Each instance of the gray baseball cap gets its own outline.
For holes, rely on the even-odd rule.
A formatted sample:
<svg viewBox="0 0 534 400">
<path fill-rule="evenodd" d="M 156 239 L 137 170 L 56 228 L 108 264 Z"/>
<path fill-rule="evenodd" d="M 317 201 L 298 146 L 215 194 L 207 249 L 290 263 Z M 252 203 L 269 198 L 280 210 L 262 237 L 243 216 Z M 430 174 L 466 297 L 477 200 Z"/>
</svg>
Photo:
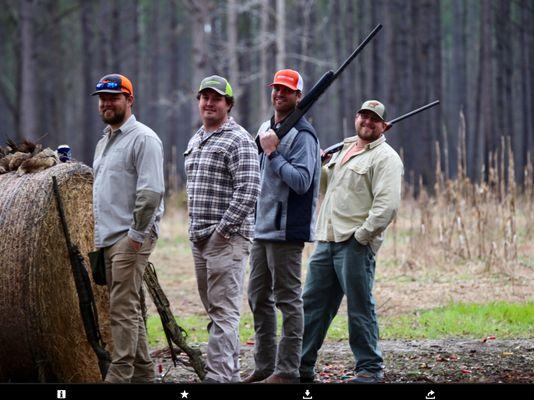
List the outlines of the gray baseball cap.
<svg viewBox="0 0 534 400">
<path fill-rule="evenodd" d="M 224 96 L 233 97 L 233 93 L 232 89 L 230 85 L 226 79 L 220 76 L 216 75 L 212 75 L 203 79 L 201 83 L 199 88 L 198 93 L 206 89 L 211 89 Z"/>
<path fill-rule="evenodd" d="M 385 107 L 382 103 L 376 100 L 366 100 L 362 105 L 358 111 L 358 113 L 364 110 L 366 110 L 370 111 L 374 113 L 384 121 L 385 121 L 386 114 Z"/>
</svg>

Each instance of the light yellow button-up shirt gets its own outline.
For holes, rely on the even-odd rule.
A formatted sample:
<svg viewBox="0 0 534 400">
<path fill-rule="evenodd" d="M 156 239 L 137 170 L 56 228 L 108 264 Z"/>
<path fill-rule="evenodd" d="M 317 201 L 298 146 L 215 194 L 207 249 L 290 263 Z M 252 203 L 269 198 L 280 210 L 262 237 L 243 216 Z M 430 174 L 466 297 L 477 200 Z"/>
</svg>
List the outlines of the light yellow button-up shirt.
<svg viewBox="0 0 534 400">
<path fill-rule="evenodd" d="M 320 209 L 317 226 L 317 240 L 321 241 L 338 242 L 346 241 L 353 235 L 359 243 L 370 246 L 375 255 L 383 242 L 385 230 L 395 216 L 400 204 L 403 169 L 402 161 L 394 149 L 386 143 L 385 135 L 382 135 L 379 139 L 367 145 L 362 151 L 352 155 L 350 159 L 342 165 L 342 159 L 350 148 L 355 145 L 357 138 L 353 137 L 345 139 L 343 148 L 323 167 L 321 178 L 321 191 L 325 196 Z"/>
</svg>

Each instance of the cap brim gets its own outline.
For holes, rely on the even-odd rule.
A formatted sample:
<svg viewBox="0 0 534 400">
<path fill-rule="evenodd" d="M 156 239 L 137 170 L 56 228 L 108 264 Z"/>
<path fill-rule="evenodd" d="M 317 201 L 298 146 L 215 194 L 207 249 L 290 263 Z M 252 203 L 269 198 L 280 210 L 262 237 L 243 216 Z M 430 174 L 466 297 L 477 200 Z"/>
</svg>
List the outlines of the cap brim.
<svg viewBox="0 0 534 400">
<path fill-rule="evenodd" d="M 103 90 L 99 90 L 92 93 L 91 96 L 93 96 L 102 93 L 111 93 L 120 94 L 122 93 L 127 94 L 129 93 L 120 90 L 116 90 L 104 89 Z"/>
<path fill-rule="evenodd" d="M 366 110 L 364 111 L 368 111 L 374 113 L 377 117 L 381 119 L 381 121 L 384 121 L 385 123 L 385 119 L 383 118 L 373 110 L 371 109 L 366 108 L 362 108 L 358 110 L 357 113 L 361 113 L 359 112 Z"/>
<path fill-rule="evenodd" d="M 209 87 L 205 87 L 198 91 L 199 94 L 200 92 L 207 90 L 212 90 L 220 94 L 221 95 L 226 96 L 227 94 L 223 91 L 217 88 Z"/>
<path fill-rule="evenodd" d="M 300 90 L 296 87 L 294 87 L 284 83 L 274 82 L 269 84 L 268 85 L 268 86 L 273 87 L 274 85 L 278 85 L 286 87 L 294 91 Z"/>
</svg>

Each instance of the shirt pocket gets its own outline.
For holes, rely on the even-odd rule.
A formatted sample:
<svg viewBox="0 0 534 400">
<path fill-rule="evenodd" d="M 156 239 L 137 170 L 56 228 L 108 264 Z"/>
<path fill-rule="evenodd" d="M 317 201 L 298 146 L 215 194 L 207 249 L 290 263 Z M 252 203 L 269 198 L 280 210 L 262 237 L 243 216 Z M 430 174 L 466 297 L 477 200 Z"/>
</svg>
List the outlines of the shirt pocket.
<svg viewBox="0 0 534 400">
<path fill-rule="evenodd" d="M 352 190 L 358 197 L 365 194 L 370 196 L 372 192 L 371 181 L 369 176 L 370 168 L 370 164 L 353 164 L 348 166 L 347 171 L 348 177 Z"/>
<path fill-rule="evenodd" d="M 348 168 L 351 171 L 357 174 L 357 176 L 360 176 L 367 175 L 367 174 L 369 170 L 369 165 L 363 165 L 358 164 L 354 165 L 349 165 Z"/>
<path fill-rule="evenodd" d="M 354 164 L 346 166 L 347 167 L 340 183 L 345 190 L 336 190 L 336 210 L 344 215 L 348 215 L 361 214 L 371 198 L 371 190 L 368 178 L 369 166 L 368 164 Z"/>
<path fill-rule="evenodd" d="M 202 153 L 200 155 L 200 163 L 199 168 L 206 172 L 215 173 L 216 177 L 220 178 L 219 174 L 225 174 L 227 170 L 226 154 L 226 150 L 222 147 L 218 146 L 209 146 L 211 147 L 202 149 Z"/>
<path fill-rule="evenodd" d="M 110 170 L 114 171 L 123 172 L 126 170 L 130 170 L 134 167 L 129 162 L 129 151 L 125 148 L 116 148 L 109 152 L 106 156 L 108 158 L 107 163 Z"/>
</svg>

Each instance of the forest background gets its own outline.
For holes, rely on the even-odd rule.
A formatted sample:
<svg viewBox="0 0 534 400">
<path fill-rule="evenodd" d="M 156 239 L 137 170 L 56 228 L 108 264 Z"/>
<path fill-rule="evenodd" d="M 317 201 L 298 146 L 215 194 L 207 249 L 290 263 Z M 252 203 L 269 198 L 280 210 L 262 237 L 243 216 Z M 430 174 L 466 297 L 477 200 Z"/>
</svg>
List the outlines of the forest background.
<svg viewBox="0 0 534 400">
<path fill-rule="evenodd" d="M 508 136 L 516 182 L 524 183 L 526 167 L 532 163 L 534 114 L 534 4 L 527 0 L 241 0 L 0 0 L 0 141 L 7 137 L 36 139 L 53 148 L 67 142 L 72 148 L 74 157 L 91 165 L 94 148 L 104 126 L 97 113 L 97 99 L 89 96 L 100 76 L 119 71 L 133 80 L 136 102 L 133 110 L 138 119 L 154 129 L 164 142 L 168 191 L 179 189 L 183 183 L 183 152 L 191 135 L 200 125 L 195 95 L 201 79 L 213 73 L 228 77 L 237 98 L 232 114 L 252 134 L 271 113 L 269 84 L 276 69 L 291 68 L 301 71 L 307 91 L 329 69 L 336 69 L 377 23 L 385 26 L 308 114 L 317 131 L 323 148 L 353 134 L 353 116 L 364 99 L 375 98 L 385 102 L 390 119 L 438 98 L 442 105 L 401 123 L 388 133 L 388 141 L 404 155 L 406 181 L 432 188 L 436 179 L 434 171 L 438 161 L 446 178 L 455 178 L 462 167 L 459 155 L 465 150 L 465 171 L 475 183 L 488 178 L 491 156 L 504 148 Z"/>
</svg>

